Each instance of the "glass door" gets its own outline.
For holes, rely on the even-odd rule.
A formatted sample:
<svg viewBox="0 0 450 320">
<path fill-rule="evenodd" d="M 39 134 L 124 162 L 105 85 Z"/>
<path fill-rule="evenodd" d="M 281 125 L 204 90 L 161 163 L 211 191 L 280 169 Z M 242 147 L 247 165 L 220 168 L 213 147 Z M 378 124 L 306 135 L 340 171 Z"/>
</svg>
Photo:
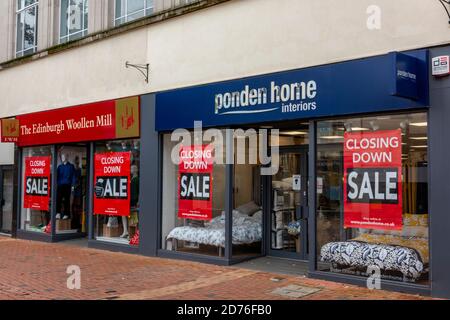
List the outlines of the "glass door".
<svg viewBox="0 0 450 320">
<path fill-rule="evenodd" d="M 0 232 L 10 234 L 12 230 L 13 194 L 13 183 L 14 173 L 12 168 L 0 168 L 0 199 L 1 203 L 0 210 Z"/>
<path fill-rule="evenodd" d="M 297 148 L 280 149 L 279 162 L 279 169 L 277 174 L 273 175 L 271 181 L 271 198 L 269 250 L 270 255 L 303 260 L 307 260 L 308 256 L 307 231 L 307 216 L 308 212 L 307 203 L 307 191 L 308 187 L 307 170 L 308 165 L 307 148 Z"/>
</svg>

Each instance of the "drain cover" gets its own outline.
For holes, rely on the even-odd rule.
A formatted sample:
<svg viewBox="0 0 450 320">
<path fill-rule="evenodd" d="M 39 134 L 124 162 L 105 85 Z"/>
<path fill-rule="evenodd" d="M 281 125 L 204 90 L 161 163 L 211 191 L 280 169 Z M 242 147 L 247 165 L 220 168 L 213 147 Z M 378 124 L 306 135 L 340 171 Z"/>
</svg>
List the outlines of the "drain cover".
<svg viewBox="0 0 450 320">
<path fill-rule="evenodd" d="M 321 289 L 296 285 L 289 285 L 289 286 L 278 288 L 271 292 L 274 294 L 289 298 L 301 298 L 314 293 L 321 291 Z"/>
</svg>

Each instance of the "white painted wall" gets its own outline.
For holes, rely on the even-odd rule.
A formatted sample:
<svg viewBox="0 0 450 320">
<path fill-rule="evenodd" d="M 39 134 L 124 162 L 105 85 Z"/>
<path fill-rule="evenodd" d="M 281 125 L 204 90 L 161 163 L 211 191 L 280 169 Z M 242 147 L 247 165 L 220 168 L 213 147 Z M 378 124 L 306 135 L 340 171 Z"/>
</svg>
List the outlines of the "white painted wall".
<svg viewBox="0 0 450 320">
<path fill-rule="evenodd" d="M 450 30 L 445 12 L 440 3 L 434 0 L 323 0 L 234 0 L 226 3 L 121 35 L 109 39 L 0 72 L 0 117 L 12 116 L 18 114 L 181 87 L 322 64 L 385 53 L 390 51 L 411 49 L 448 43 L 450 39 Z M 373 3 L 381 7 L 381 30 L 371 31 L 367 29 L 367 7 Z M 123 66 L 127 60 L 133 63 L 151 63 L 150 84 L 146 84 L 140 74 Z"/>
</svg>

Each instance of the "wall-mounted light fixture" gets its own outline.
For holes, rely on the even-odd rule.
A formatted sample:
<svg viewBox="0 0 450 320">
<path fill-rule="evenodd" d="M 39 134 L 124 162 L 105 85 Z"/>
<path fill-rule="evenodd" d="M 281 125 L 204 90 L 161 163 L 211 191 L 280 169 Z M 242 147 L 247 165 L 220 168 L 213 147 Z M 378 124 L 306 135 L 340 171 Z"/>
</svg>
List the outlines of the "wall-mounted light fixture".
<svg viewBox="0 0 450 320">
<path fill-rule="evenodd" d="M 450 5 L 450 0 L 437 0 L 441 3 L 445 10 L 449 19 L 449 25 L 450 23 L 450 13 L 448 8 L 447 5 Z"/>
</svg>

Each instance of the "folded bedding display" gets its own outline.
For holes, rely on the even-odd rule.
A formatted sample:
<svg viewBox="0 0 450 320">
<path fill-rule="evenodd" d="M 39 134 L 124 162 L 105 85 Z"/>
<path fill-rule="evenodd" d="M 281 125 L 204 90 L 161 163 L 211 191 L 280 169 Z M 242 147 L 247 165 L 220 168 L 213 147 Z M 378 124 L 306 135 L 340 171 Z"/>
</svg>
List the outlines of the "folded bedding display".
<svg viewBox="0 0 450 320">
<path fill-rule="evenodd" d="M 187 226 L 177 227 L 172 230 L 167 237 L 168 240 L 173 239 L 192 242 L 207 245 L 225 247 L 225 218 L 223 213 L 222 215 L 217 217 L 206 223 L 204 227 L 197 227 Z M 261 241 L 262 239 L 262 212 L 261 210 L 250 216 L 249 216 L 236 210 L 233 211 L 233 218 L 232 241 L 233 245 L 249 244 Z"/>
</svg>

